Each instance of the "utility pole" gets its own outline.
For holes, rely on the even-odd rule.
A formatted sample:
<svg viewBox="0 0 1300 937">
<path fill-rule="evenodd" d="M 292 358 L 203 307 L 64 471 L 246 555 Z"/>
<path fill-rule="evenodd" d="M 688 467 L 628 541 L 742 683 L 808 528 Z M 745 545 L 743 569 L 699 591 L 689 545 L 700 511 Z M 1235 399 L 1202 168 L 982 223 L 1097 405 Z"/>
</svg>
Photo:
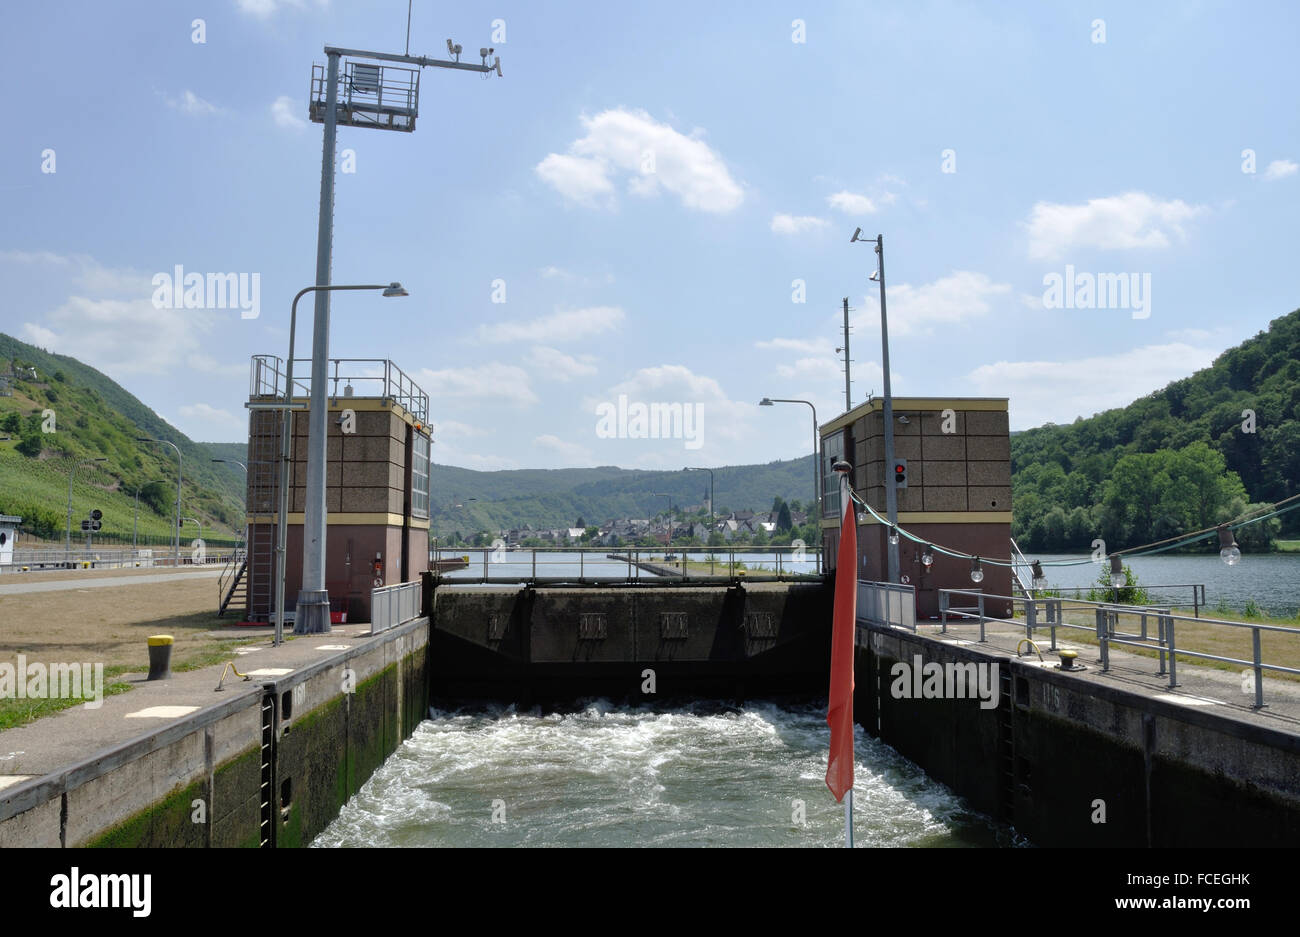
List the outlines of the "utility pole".
<svg viewBox="0 0 1300 937">
<path fill-rule="evenodd" d="M 869 275 L 868 279 L 879 283 L 879 292 L 882 346 L 882 364 L 884 375 L 883 402 L 882 416 L 883 420 L 885 460 L 884 471 L 887 514 L 892 533 L 897 527 L 897 490 L 896 486 L 893 407 L 891 388 L 883 243 L 883 235 L 878 235 L 873 246 L 878 258 L 877 268 Z M 888 582 L 898 583 L 900 573 L 898 544 L 887 536 Z M 860 238 L 861 230 L 859 226 L 851 238 L 851 243 L 871 243 L 865 239 Z"/>
<path fill-rule="evenodd" d="M 847 296 L 843 299 L 844 361 L 845 387 L 845 412 L 852 410 L 850 387 L 851 383 L 850 375 L 849 300 Z"/>
</svg>

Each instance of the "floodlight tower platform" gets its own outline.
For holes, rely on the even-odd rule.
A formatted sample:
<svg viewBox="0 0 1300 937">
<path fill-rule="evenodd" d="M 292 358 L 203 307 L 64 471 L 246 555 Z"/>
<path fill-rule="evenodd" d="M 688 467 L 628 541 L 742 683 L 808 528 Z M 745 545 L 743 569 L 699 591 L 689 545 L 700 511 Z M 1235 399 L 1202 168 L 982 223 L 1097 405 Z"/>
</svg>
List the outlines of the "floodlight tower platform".
<svg viewBox="0 0 1300 937">
<path fill-rule="evenodd" d="M 352 126 L 408 132 L 414 131 L 418 111 L 420 69 L 383 64 L 345 60 L 340 74 L 337 95 L 336 123 L 340 126 Z M 314 64 L 312 70 L 309 116 L 311 121 L 324 124 L 327 109 L 328 73 L 326 65 Z"/>
</svg>

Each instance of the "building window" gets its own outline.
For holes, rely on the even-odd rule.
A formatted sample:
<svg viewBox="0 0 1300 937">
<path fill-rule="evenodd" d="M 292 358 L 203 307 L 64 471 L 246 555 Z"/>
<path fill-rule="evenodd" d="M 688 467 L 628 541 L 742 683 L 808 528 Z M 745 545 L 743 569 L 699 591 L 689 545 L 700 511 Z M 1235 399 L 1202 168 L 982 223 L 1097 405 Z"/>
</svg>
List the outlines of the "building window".
<svg viewBox="0 0 1300 937">
<path fill-rule="evenodd" d="M 832 470 L 831 466 L 844 459 L 845 443 L 845 431 L 842 430 L 822 438 L 822 463 L 821 467 L 823 491 L 823 516 L 829 518 L 838 518 L 841 513 L 839 475 Z"/>
<path fill-rule="evenodd" d="M 411 511 L 413 517 L 425 519 L 429 518 L 430 458 L 430 438 L 420 432 L 415 432 L 413 442 Z"/>
</svg>

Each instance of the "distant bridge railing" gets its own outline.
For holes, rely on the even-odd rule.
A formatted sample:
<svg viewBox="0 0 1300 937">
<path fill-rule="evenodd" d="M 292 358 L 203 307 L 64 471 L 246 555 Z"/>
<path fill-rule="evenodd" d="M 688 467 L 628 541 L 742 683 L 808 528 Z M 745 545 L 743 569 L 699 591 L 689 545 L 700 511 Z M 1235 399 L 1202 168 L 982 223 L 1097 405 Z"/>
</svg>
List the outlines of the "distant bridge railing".
<svg viewBox="0 0 1300 937">
<path fill-rule="evenodd" d="M 371 593 L 371 635 L 376 634 L 419 617 L 421 613 L 422 582 L 416 581 L 373 589 Z"/>
<path fill-rule="evenodd" d="M 1262 632 L 1298 636 L 1290 660 L 1295 660 L 1295 650 L 1300 650 L 1300 629 L 1270 624 L 1203 618 L 1175 613 L 1170 605 L 1137 605 L 1057 597 L 1036 598 L 996 595 L 973 590 L 939 589 L 941 633 L 947 633 L 949 625 L 957 621 L 978 622 L 980 642 L 985 642 L 987 621 L 1020 623 L 1016 618 L 1004 619 L 985 614 L 985 599 L 1009 600 L 1020 606 L 1026 638 L 1032 640 L 1044 630 L 1050 632 L 1050 650 L 1057 651 L 1056 629 L 1072 629 L 1091 633 L 1098 643 L 1103 673 L 1110 670 L 1110 645 L 1120 645 L 1153 652 L 1158 660 L 1157 676 L 1167 676 L 1170 689 L 1177 686 L 1177 656 L 1242 665 L 1250 677 L 1243 680 L 1243 688 L 1254 695 L 1253 709 L 1263 708 L 1263 671 L 1300 675 L 1300 669 L 1264 659 L 1261 641 Z M 1250 630 L 1250 658 L 1220 655 L 1177 643 L 1179 622 L 1221 634 L 1223 628 Z M 1091 623 L 1067 620 L 1067 613 L 1075 613 L 1075 618 L 1092 619 Z M 954 605 L 953 597 L 974 605 Z M 1122 620 L 1131 630 L 1119 631 Z"/>
<path fill-rule="evenodd" d="M 167 548 L 98 550 L 14 550 L 10 563 L 0 563 L 0 574 L 59 569 L 164 568 L 225 565 L 236 551 L 228 549 L 205 550 L 201 557 L 191 548 L 183 544 L 178 563 L 172 550 Z"/>
<path fill-rule="evenodd" d="M 432 562 L 463 557 L 466 565 L 458 569 L 433 571 L 438 584 L 463 584 L 516 583 L 597 585 L 629 583 L 654 584 L 672 583 L 702 584 L 778 581 L 820 581 L 816 549 L 795 547 L 680 547 L 669 550 L 640 547 L 532 547 L 510 550 L 500 546 L 493 548 L 445 548 L 430 552 Z"/>
</svg>

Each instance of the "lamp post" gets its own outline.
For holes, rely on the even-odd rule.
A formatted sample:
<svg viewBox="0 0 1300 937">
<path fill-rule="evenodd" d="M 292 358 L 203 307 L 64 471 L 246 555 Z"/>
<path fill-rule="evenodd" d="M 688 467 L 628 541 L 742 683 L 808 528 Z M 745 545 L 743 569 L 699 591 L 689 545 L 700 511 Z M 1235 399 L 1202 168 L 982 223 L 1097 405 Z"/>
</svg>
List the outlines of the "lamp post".
<svg viewBox="0 0 1300 937">
<path fill-rule="evenodd" d="M 330 632 L 329 598 L 325 588 L 326 458 L 328 432 L 326 425 L 326 390 L 328 366 L 328 304 L 322 321 L 322 302 L 316 308 L 308 432 L 306 496 L 304 508 L 304 556 L 302 582 L 298 598 L 294 634 Z M 286 365 L 285 394 L 281 449 L 280 500 L 277 527 L 278 553 L 276 627 L 276 644 L 282 634 L 288 502 L 290 424 L 297 303 L 305 293 L 362 290 L 381 290 L 384 297 L 403 297 L 409 295 L 399 282 L 385 284 L 308 286 L 298 292 L 291 307 L 289 356 Z"/>
<path fill-rule="evenodd" d="M 106 457 L 97 457 L 83 460 L 73 465 L 69 475 L 69 481 L 67 515 L 67 526 L 65 538 L 65 562 L 70 561 L 70 542 L 73 480 L 76 469 L 82 465 L 108 461 Z"/>
<path fill-rule="evenodd" d="M 656 492 L 651 495 L 655 497 L 663 496 L 667 498 L 666 516 L 667 520 L 666 531 L 666 554 L 671 553 L 672 518 L 671 515 L 671 493 Z"/>
<path fill-rule="evenodd" d="M 182 519 L 185 521 L 191 521 L 197 526 L 197 539 L 201 541 L 202 537 L 201 536 L 202 527 L 200 519 L 187 517 Z"/>
<path fill-rule="evenodd" d="M 710 535 L 713 531 L 715 520 L 714 493 L 714 472 L 711 468 L 701 467 L 694 467 L 686 466 L 683 471 L 707 471 L 710 475 Z"/>
<path fill-rule="evenodd" d="M 822 502 L 820 457 L 821 453 L 819 430 L 815 407 L 811 402 L 806 400 L 773 398 L 764 397 L 760 402 L 759 406 L 772 406 L 778 403 L 800 403 L 809 406 L 812 412 L 813 432 L 814 495 L 817 514 L 817 525 L 819 546 L 817 552 L 818 572 L 821 568 L 820 530 L 823 511 Z"/>
<path fill-rule="evenodd" d="M 143 487 L 138 485 L 134 491 L 135 506 L 133 520 L 133 550 L 138 549 L 138 516 L 139 494 Z M 152 484 L 152 481 L 146 484 Z"/>
<path fill-rule="evenodd" d="M 179 447 L 175 444 L 167 440 L 149 437 L 137 437 L 137 441 L 145 441 L 161 443 L 172 447 L 176 452 L 178 460 L 177 494 L 175 505 L 174 550 L 174 564 L 179 568 L 180 556 L 181 496 L 182 474 L 182 457 Z"/>
<path fill-rule="evenodd" d="M 893 405 L 891 388 L 883 244 L 883 235 L 878 235 L 874 243 L 860 238 L 861 228 L 855 230 L 850 243 L 873 243 L 878 259 L 877 269 L 867 278 L 879 283 L 879 295 L 882 342 L 884 445 L 886 503 L 888 520 L 892 530 L 897 528 L 897 491 L 894 467 L 895 453 L 893 423 Z M 899 583 L 899 550 L 897 542 L 889 541 L 887 549 L 889 583 Z"/>
<path fill-rule="evenodd" d="M 213 458 L 212 462 L 238 465 L 244 471 L 246 479 L 245 492 L 244 524 L 241 530 L 241 541 L 246 547 L 247 541 L 246 532 L 247 534 L 247 465 L 239 460 Z"/>
</svg>

